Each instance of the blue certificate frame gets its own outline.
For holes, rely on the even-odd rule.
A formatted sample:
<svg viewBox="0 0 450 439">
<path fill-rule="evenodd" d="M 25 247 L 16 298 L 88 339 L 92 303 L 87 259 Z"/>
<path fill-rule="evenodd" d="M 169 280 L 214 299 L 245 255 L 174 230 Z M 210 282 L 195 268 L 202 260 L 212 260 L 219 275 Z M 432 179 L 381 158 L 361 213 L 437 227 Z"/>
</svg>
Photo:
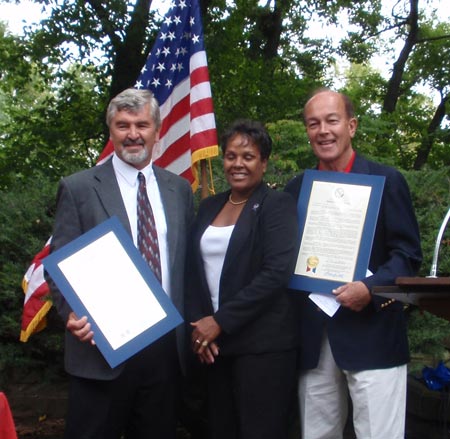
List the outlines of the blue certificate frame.
<svg viewBox="0 0 450 439">
<path fill-rule="evenodd" d="M 371 188 L 365 217 L 354 270 L 353 281 L 362 279 L 367 277 L 367 272 L 378 216 L 385 180 L 384 176 L 362 174 L 312 170 L 306 170 L 304 174 L 300 193 L 297 206 L 299 222 L 300 239 L 304 238 L 306 220 L 310 203 L 312 189 L 315 182 L 325 182 L 349 185 L 366 186 Z M 329 279 L 322 277 L 317 277 L 310 273 L 312 275 L 294 274 L 291 278 L 289 285 L 290 288 L 306 292 L 325 293 L 332 293 L 332 290 L 348 282 L 348 280 L 342 282 L 335 279 Z"/>
<path fill-rule="evenodd" d="M 43 260 L 44 267 L 53 280 L 68 303 L 77 316 L 87 316 L 93 330 L 95 343 L 110 366 L 114 368 L 182 323 L 183 319 L 143 258 L 117 217 L 112 217 L 71 242 L 52 253 Z M 151 290 L 149 294 L 153 293 L 156 304 L 162 318 L 158 317 L 147 329 L 125 342 L 113 347 L 99 324 L 94 318 L 92 314 L 93 309 L 85 304 L 61 268 L 61 263 L 65 263 L 71 257 L 112 232 L 120 245 L 125 251 L 138 273 L 133 272 L 141 285 L 146 285 Z M 107 272 L 109 273 L 98 273 L 98 276 L 115 276 L 118 280 L 121 273 Z M 133 316 L 122 316 L 125 318 L 113 323 L 115 325 L 133 318 Z M 95 264 L 95 257 L 91 263 Z M 143 294 L 146 295 L 146 287 Z M 123 300 L 127 299 L 125 294 Z"/>
</svg>

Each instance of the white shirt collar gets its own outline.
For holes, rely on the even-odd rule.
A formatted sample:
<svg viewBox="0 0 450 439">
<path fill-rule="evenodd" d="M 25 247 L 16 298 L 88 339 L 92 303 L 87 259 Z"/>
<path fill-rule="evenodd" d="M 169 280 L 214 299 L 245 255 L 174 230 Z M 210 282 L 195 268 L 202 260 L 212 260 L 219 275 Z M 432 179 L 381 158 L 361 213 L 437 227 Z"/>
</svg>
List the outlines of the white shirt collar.
<svg viewBox="0 0 450 439">
<path fill-rule="evenodd" d="M 119 173 L 130 186 L 135 186 L 137 183 L 137 176 L 139 172 L 143 173 L 148 183 L 153 177 L 154 179 L 153 165 L 152 161 L 144 168 L 140 170 L 125 162 L 121 159 L 114 153 L 112 158 L 113 162 L 113 166 L 116 172 Z"/>
</svg>

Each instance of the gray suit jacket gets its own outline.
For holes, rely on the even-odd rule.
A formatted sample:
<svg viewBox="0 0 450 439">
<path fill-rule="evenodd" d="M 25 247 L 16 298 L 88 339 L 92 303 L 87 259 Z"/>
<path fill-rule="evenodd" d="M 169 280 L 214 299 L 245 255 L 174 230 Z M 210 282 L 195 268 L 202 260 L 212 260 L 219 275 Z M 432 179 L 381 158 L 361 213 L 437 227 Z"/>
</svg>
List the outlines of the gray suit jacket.
<svg viewBox="0 0 450 439">
<path fill-rule="evenodd" d="M 57 209 L 51 244 L 51 251 L 58 249 L 112 216 L 116 215 L 131 236 L 131 229 L 111 160 L 104 164 L 82 171 L 65 178 L 60 182 L 57 198 Z M 154 165 L 154 171 L 158 184 L 166 216 L 169 257 L 169 266 L 171 278 L 171 297 L 174 304 L 182 314 L 184 309 L 184 270 L 187 234 L 194 215 L 192 190 L 188 182 L 184 179 Z M 68 373 L 85 378 L 105 380 L 113 379 L 119 375 L 123 368 L 123 364 L 111 369 L 97 348 L 89 343 L 82 343 L 66 330 L 65 345 L 65 366 Z M 62 319 L 66 322 L 71 309 L 52 281 L 48 279 L 54 303 Z M 184 324 L 177 327 L 177 342 L 181 367 L 184 368 L 185 351 Z"/>
</svg>

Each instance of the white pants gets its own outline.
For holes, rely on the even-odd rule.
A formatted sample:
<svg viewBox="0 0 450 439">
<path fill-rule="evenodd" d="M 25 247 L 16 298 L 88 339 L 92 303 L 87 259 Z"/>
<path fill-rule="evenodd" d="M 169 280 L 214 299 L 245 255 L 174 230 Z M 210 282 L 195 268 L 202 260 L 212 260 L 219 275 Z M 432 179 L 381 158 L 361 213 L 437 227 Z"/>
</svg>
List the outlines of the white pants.
<svg viewBox="0 0 450 439">
<path fill-rule="evenodd" d="M 353 423 L 357 439 L 404 439 L 406 400 L 407 366 L 403 365 L 395 368 L 358 371 L 341 370 L 337 367 L 332 354 L 327 336 L 325 336 L 322 345 L 318 367 L 301 373 L 299 381 L 299 392 L 300 420 L 303 439 L 341 439 L 347 418 L 349 393 L 353 404 Z"/>
</svg>

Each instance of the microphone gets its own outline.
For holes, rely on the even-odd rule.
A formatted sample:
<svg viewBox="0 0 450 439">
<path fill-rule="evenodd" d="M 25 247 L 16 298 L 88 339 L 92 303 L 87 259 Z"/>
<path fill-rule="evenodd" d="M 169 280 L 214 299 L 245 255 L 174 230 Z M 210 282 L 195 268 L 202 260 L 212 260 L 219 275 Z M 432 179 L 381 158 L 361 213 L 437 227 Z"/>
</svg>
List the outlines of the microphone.
<svg viewBox="0 0 450 439">
<path fill-rule="evenodd" d="M 441 225 L 436 241 L 431 267 L 430 274 L 427 278 L 436 278 L 437 276 L 437 266 L 439 250 L 442 238 L 448 222 L 450 218 L 450 207 Z"/>
</svg>

